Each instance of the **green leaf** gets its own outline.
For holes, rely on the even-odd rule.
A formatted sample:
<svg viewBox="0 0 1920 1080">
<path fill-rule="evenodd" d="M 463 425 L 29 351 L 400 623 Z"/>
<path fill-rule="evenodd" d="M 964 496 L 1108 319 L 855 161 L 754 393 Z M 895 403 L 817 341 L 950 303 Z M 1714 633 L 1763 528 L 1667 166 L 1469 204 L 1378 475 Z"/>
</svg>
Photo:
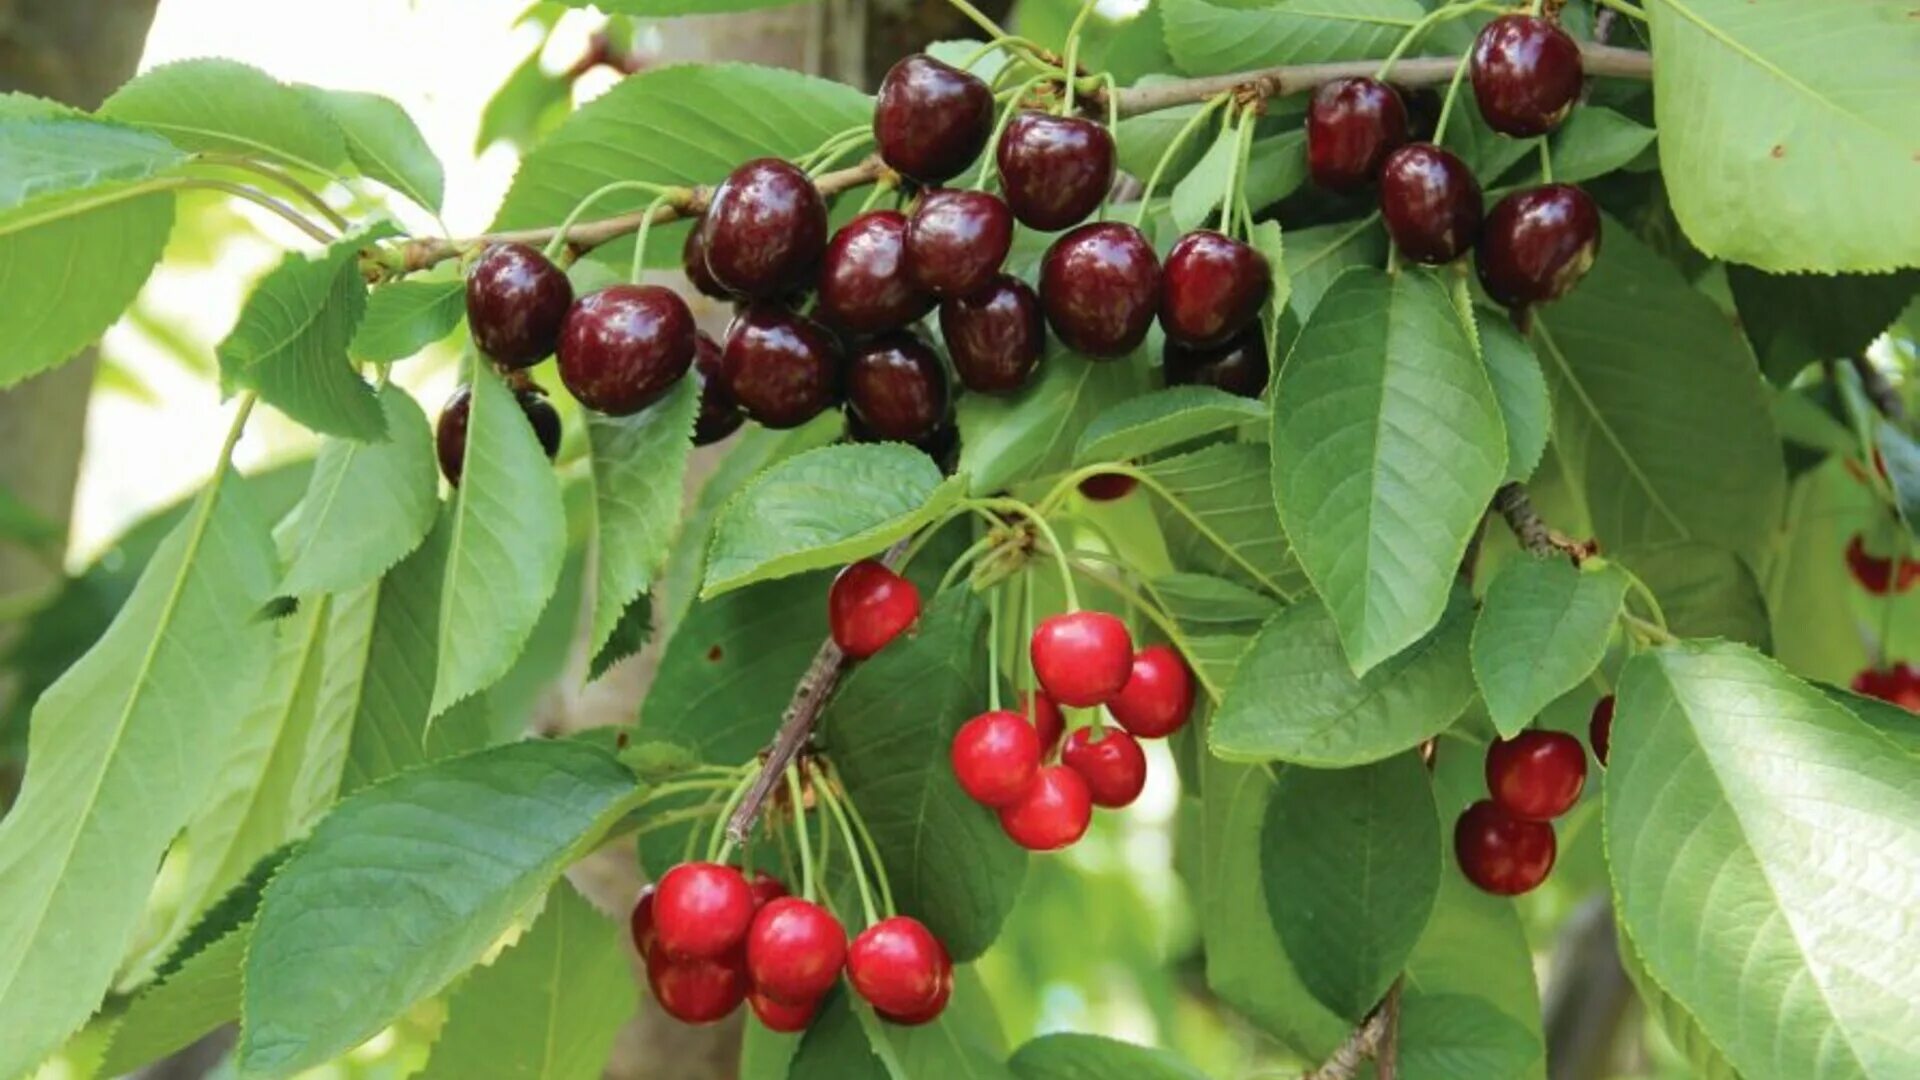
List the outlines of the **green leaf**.
<svg viewBox="0 0 1920 1080">
<path fill-rule="evenodd" d="M 1695 1016 L 1654 982 L 1632 941 L 1623 937 L 1618 952 L 1622 966 L 1648 1015 L 1657 1023 L 1667 1038 L 1684 1056 L 1697 1080 L 1738 1080 L 1739 1076 L 1700 1026 Z"/>
<path fill-rule="evenodd" d="M 1210 748 L 1220 757 L 1240 761 L 1285 760 L 1322 768 L 1340 768 L 1375 762 L 1407 750 L 1448 727 L 1468 705 L 1475 691 L 1469 659 L 1471 599 L 1457 589 L 1441 622 L 1426 638 L 1360 677 L 1354 677 L 1342 651 L 1333 621 L 1321 602 L 1306 599 L 1282 611 L 1264 626 L 1239 666 L 1209 733 Z"/>
<path fill-rule="evenodd" d="M 938 466 L 922 452 L 900 443 L 836 445 L 809 451 L 773 465 L 739 493 L 717 518 L 702 594 L 705 598 L 754 582 L 843 564 L 874 554 L 940 517 L 965 494 L 965 477 L 942 479 Z"/>
<path fill-rule="evenodd" d="M 1422 993 L 1404 1000 L 1398 1032 L 1401 1068 L 1407 1077 L 1489 1080 L 1520 1077 L 1539 1064 L 1541 1053 L 1539 1038 L 1524 1023 L 1489 1004 L 1484 998 L 1469 994 Z"/>
<path fill-rule="evenodd" d="M 1671 632 L 1684 638 L 1720 638 L 1747 643 L 1764 650 L 1772 647 L 1771 621 L 1764 595 L 1752 570 L 1733 551 L 1689 540 L 1620 549 L 1612 557 L 1637 575 L 1659 599 Z"/>
<path fill-rule="evenodd" d="M 619 616 L 607 639 L 593 655 L 589 665 L 587 678 L 589 682 L 597 681 L 616 664 L 639 653 L 652 637 L 653 606 L 650 595 L 642 594 L 632 599 Z"/>
<path fill-rule="evenodd" d="M 1712 256 L 1769 270 L 1886 270 L 1912 264 L 1920 246 L 1920 185 L 1913 183 L 1913 153 L 1920 144 L 1920 113 L 1909 107 L 1915 37 L 1910 6 L 1897 0 L 1862 0 L 1823 11 L 1815 25 L 1798 6 L 1753 4 L 1740 0 L 1654 0 L 1646 5 L 1654 52 L 1662 57 L 1654 72 L 1654 99 L 1662 172 L 1675 215 L 1695 246 Z"/>
<path fill-rule="evenodd" d="M 248 65 L 224 59 L 191 59 L 166 64 L 149 70 L 121 87 L 98 110 L 100 116 L 157 131 L 181 148 L 192 151 L 230 154 L 273 161 L 329 175 L 347 159 L 347 147 L 339 127 L 315 99 Z"/>
<path fill-rule="evenodd" d="M 242 1077 L 282 1076 L 319 1064 L 362 1042 L 415 1002 L 436 992 L 477 960 L 503 931 L 528 915 L 565 866 L 595 845 L 608 827 L 631 807 L 639 791 L 632 776 L 604 751 L 575 742 L 525 742 L 478 752 L 401 774 L 346 799 L 324 819 L 267 888 L 246 962 L 243 1024 L 237 1062 Z"/>
<path fill-rule="evenodd" d="M 377 94 L 305 87 L 301 88 L 330 116 L 344 137 L 346 154 L 364 175 L 389 187 L 419 206 L 437 213 L 441 208 L 444 191 L 444 173 L 442 165 L 411 118 L 394 100 Z"/>
<path fill-rule="evenodd" d="M 1540 559 L 1522 555 L 1506 562 L 1489 586 L 1471 638 L 1473 670 L 1496 729 L 1509 739 L 1527 726 L 1549 704 L 1586 680 L 1603 658 L 1628 587 L 1628 577 L 1619 567 L 1605 564 L 1580 568 L 1561 558 Z"/>
<path fill-rule="evenodd" d="M 1417 754 L 1404 753 L 1364 767 L 1336 770 L 1282 769 L 1267 811 L 1260 856 L 1272 922 L 1303 983 L 1334 1012 L 1356 1023 L 1365 1017 L 1400 973 L 1426 925 L 1438 890 L 1442 859 L 1439 820 L 1427 774 Z"/>
<path fill-rule="evenodd" d="M 921 1078 L 960 1078 L 964 1080 L 1015 1080 L 1001 1060 L 999 1023 L 981 987 L 965 967 L 956 971 L 954 1000 L 938 1019 L 929 1024 L 909 1027 L 881 1023 L 868 1004 L 839 989 L 830 995 L 794 1052 L 786 1080 L 917 1080 Z M 884 1045 L 885 1059 L 875 1048 Z"/>
<path fill-rule="evenodd" d="M 1143 470 L 1166 494 L 1154 504 L 1168 549 L 1176 566 L 1217 574 L 1284 598 L 1305 590 L 1305 581 L 1279 527 L 1268 478 L 1268 453 L 1256 443 L 1220 444 L 1152 463 Z"/>
<path fill-rule="evenodd" d="M 544 69 L 541 61 L 545 40 L 544 35 L 530 53 L 501 83 L 498 89 L 482 109 L 473 152 L 477 156 L 502 140 L 523 151 L 535 145 L 542 134 L 558 126 L 572 111 L 572 81 Z"/>
<path fill-rule="evenodd" d="M 1362 675 L 1430 631 L 1440 618 L 1464 552 L 1506 470 L 1506 439 L 1496 399 L 1474 346 L 1443 287 L 1429 274 L 1355 270 L 1343 275 L 1328 292 L 1302 331 L 1273 389 L 1272 480 L 1281 522 L 1305 571 L 1332 612 L 1353 672 Z"/>
<path fill-rule="evenodd" d="M 1021 1046 L 1008 1064 L 1013 1074 L 1023 1080 L 1102 1080 L 1123 1076 L 1136 1080 L 1204 1080 L 1206 1075 L 1170 1052 L 1094 1035 L 1063 1032 L 1042 1036 Z"/>
<path fill-rule="evenodd" d="M 1238 164 L 1240 135 L 1237 128 L 1223 126 L 1209 148 L 1199 161 L 1173 188 L 1168 210 L 1175 226 L 1181 233 L 1196 229 L 1218 210 L 1227 193 L 1226 188 Z"/>
<path fill-rule="evenodd" d="M 419 406 L 401 389 L 390 385 L 377 392 L 388 436 L 380 443 L 333 439 L 323 441 L 305 497 L 276 535 L 288 568 L 277 590 L 284 596 L 350 590 L 375 579 L 416 548 L 432 527 L 438 506 L 434 437 Z"/>
<path fill-rule="evenodd" d="M 1270 280 L 1270 291 L 1266 306 L 1262 314 L 1266 329 L 1266 343 L 1269 358 L 1284 357 L 1279 347 L 1278 338 L 1283 317 L 1288 310 L 1292 292 L 1292 281 L 1287 262 L 1282 230 L 1278 221 L 1270 220 L 1255 224 L 1247 241 L 1267 260 Z"/>
<path fill-rule="evenodd" d="M 461 278 L 444 281 L 398 281 L 371 290 L 364 318 L 349 345 L 349 354 L 357 360 L 379 363 L 408 359 L 452 332 L 465 317 L 465 288 Z"/>
<path fill-rule="evenodd" d="M 141 990 L 115 1025 L 100 1075 L 124 1075 L 187 1047 L 212 1029 L 239 1017 L 242 993 L 242 962 L 253 928 L 251 923 L 231 930 L 191 956 L 175 971 Z"/>
<path fill-rule="evenodd" d="M 1303 123 L 1299 128 L 1272 136 L 1256 138 L 1251 144 L 1243 192 L 1250 208 L 1257 212 L 1299 190 L 1308 178 L 1305 148 L 1305 132 Z M 1271 219 L 1254 225 L 1254 234 L 1249 241 L 1260 248 L 1259 234 L 1270 227 L 1278 237 L 1280 222 Z"/>
<path fill-rule="evenodd" d="M 18 799 L 0 825 L 0 1075 L 13 1076 L 36 1066 L 94 1011 L 139 922 L 160 858 L 217 775 L 223 753 L 265 674 L 272 652 L 272 630 L 253 618 L 269 595 L 273 558 L 266 530 L 241 492 L 216 481 L 154 555 L 124 606 L 100 640 L 41 696 L 32 716 L 26 770 Z"/>
<path fill-rule="evenodd" d="M 1530 344 L 1504 319 L 1476 310 L 1477 333 L 1489 380 L 1498 403 L 1508 443 L 1506 481 L 1517 482 L 1529 479 L 1541 461 L 1551 430 L 1551 403 L 1544 374 Z"/>
<path fill-rule="evenodd" d="M 958 472 L 969 476 L 975 493 L 999 492 L 1018 481 L 1064 471 L 1074 459 L 1074 437 L 1095 417 L 1144 388 L 1141 370 L 1134 363 L 1091 361 L 1066 351 L 1056 343 L 1027 389 L 1012 397 L 978 394 L 961 395 L 955 409 L 962 443 Z"/>
<path fill-rule="evenodd" d="M 1168 49 L 1181 71 L 1189 75 L 1220 74 L 1261 67 L 1381 57 L 1426 13 L 1416 0 L 1301 0 L 1268 7 L 1224 6 L 1201 0 L 1163 0 L 1161 7 Z"/>
<path fill-rule="evenodd" d="M 1580 183 L 1618 170 L 1639 158 L 1654 143 L 1655 131 L 1611 109 L 1588 104 L 1574 110 L 1563 124 L 1550 136 L 1553 182 Z M 1528 178 L 1528 183 L 1543 183 L 1536 168 Z M 1529 149 L 1531 144 L 1523 140 L 1508 140 Z"/>
<path fill-rule="evenodd" d="M 1864 355 L 1872 341 L 1889 328 L 1920 290 L 1920 270 L 1888 274 L 1769 274 L 1747 266 L 1727 265 L 1727 281 L 1737 305 L 1741 323 L 1768 376 L 1778 384 L 1786 384 L 1806 366 L 1823 359 L 1838 359 Z"/>
<path fill-rule="evenodd" d="M 1901 1076 L 1920 1068 L 1920 1024 L 1914 1023 L 1920 973 L 1909 960 L 1920 946 L 1913 921 L 1888 916 L 1920 884 L 1920 761 L 1901 753 L 1842 707 L 1744 645 L 1686 643 L 1635 656 L 1622 675 L 1605 789 L 1606 840 L 1619 916 L 1654 981 L 1686 1008 L 1739 1072 L 1751 1076 Z"/>
<path fill-rule="evenodd" d="M 1831 686 L 1819 686 L 1820 690 L 1863 722 L 1909 753 L 1920 755 L 1920 716 L 1898 705 Z"/>
<path fill-rule="evenodd" d="M 1383 262 L 1387 251 L 1386 237 L 1377 214 L 1363 219 L 1290 231 L 1287 235 L 1284 266 L 1291 285 L 1287 303 L 1293 314 L 1303 323 L 1308 320 L 1333 282 L 1349 268 L 1357 266 L 1376 267 Z"/>
<path fill-rule="evenodd" d="M 1221 632 L 1242 634 L 1250 644 L 1252 635 L 1281 607 L 1273 598 L 1226 579 L 1197 573 L 1175 572 L 1153 578 L 1148 582 L 1149 588 L 1169 616 L 1182 626 L 1205 626 Z"/>
<path fill-rule="evenodd" d="M 1131 398 L 1102 412 L 1082 432 L 1073 458 L 1075 465 L 1144 457 L 1181 444 L 1266 419 L 1267 409 L 1259 402 L 1207 386 L 1175 386 Z"/>
<path fill-rule="evenodd" d="M 231 333 L 216 347 L 224 383 L 256 389 L 263 401 L 317 432 L 365 441 L 378 439 L 386 433 L 382 408 L 371 387 L 354 370 L 347 352 L 367 306 L 367 291 L 356 262 L 364 237 L 353 237 L 335 244 L 313 259 L 292 251 L 253 288 Z"/>
<path fill-rule="evenodd" d="M 527 641 L 557 583 L 565 551 L 565 518 L 554 470 L 510 392 L 475 355 L 470 368 L 472 396 L 462 480 L 456 496 L 437 633 L 437 663 L 430 715 L 437 717 L 455 703 L 488 686 L 505 674 Z"/>
<path fill-rule="evenodd" d="M 923 613 L 917 630 L 853 669 L 823 716 L 829 746 L 859 748 L 833 758 L 850 795 L 872 832 L 901 911 L 924 920 L 958 962 L 977 957 L 990 945 L 1019 894 L 1026 867 L 1026 852 L 1006 842 L 993 812 L 970 800 L 955 780 L 947 751 L 956 730 L 986 706 L 985 607 L 970 590 L 957 589 L 938 595 Z"/>
<path fill-rule="evenodd" d="M 489 965 L 472 973 L 448 999 L 448 1018 L 421 1077 L 425 1080 L 487 1076 L 557 1080 L 596 1080 L 601 1076 L 617 1032 L 632 1016 L 638 1002 L 620 927 L 595 909 L 563 879 L 550 891 L 545 911 L 520 940 Z"/>
<path fill-rule="evenodd" d="M 813 2 L 813 0 L 561 0 L 571 7 L 589 7 L 612 14 L 623 14 L 657 18 L 690 15 L 705 15 L 721 13 L 750 11 Z"/>
<path fill-rule="evenodd" d="M 1537 312 L 1534 343 L 1553 393 L 1555 449 L 1568 475 L 1581 491 L 1603 550 L 1680 539 L 1704 540 L 1754 558 L 1771 542 L 1784 494 L 1784 469 L 1763 381 L 1739 331 L 1719 309 L 1617 221 L 1607 220 L 1605 247 L 1589 276 L 1569 296 Z"/>
<path fill-rule="evenodd" d="M 146 179 L 185 163 L 187 156 L 165 139 L 140 129 L 68 115 L 53 116 L 0 119 L 0 220 L 12 217 L 42 199 L 94 188 Z"/>
<path fill-rule="evenodd" d="M 588 650 L 597 655 L 636 598 L 648 592 L 662 567 L 679 518 L 691 436 L 701 397 L 698 379 L 683 379 L 665 398 L 634 416 L 617 417 L 589 414 L 586 423 L 593 475 L 596 575 Z"/>
</svg>

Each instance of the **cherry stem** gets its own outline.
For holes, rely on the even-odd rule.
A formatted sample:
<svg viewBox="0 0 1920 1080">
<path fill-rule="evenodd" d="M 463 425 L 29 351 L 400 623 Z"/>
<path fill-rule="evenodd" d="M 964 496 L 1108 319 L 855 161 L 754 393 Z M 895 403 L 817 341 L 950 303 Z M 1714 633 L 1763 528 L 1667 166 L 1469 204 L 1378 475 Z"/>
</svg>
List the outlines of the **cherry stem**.
<svg viewBox="0 0 1920 1080">
<path fill-rule="evenodd" d="M 1615 563 L 1614 566 L 1627 576 L 1630 591 L 1644 603 L 1652 616 L 1654 624 L 1664 633 L 1670 634 L 1668 622 L 1658 598 L 1642 578 L 1623 565 Z"/>
<path fill-rule="evenodd" d="M 962 571 L 971 563 L 991 549 L 995 542 L 991 534 L 982 537 L 962 552 L 948 568 L 943 575 L 935 590 L 936 595 L 944 592 L 953 585 Z"/>
<path fill-rule="evenodd" d="M 803 899 L 812 902 L 816 900 L 815 863 L 810 840 L 805 826 L 804 811 L 804 793 L 797 764 L 789 764 L 784 772 L 793 812 L 794 828 L 800 853 Z"/>
<path fill-rule="evenodd" d="M 251 186 L 213 178 L 189 177 L 164 186 L 217 191 L 243 199 L 271 212 L 290 223 L 310 238 L 324 245 L 330 245 L 336 241 L 336 237 L 289 205 Z"/>
<path fill-rule="evenodd" d="M 1428 13 L 1409 27 L 1381 64 L 1374 78 L 1380 81 L 1387 80 L 1394 65 L 1424 33 L 1439 23 L 1480 11 L 1496 9 L 1503 5 L 1489 0 L 1478 0 L 1472 3 L 1444 5 Z"/>
<path fill-rule="evenodd" d="M 688 189 L 672 189 L 642 181 L 622 180 L 611 182 L 588 194 L 575 205 L 546 243 L 543 253 L 549 260 L 554 260 L 565 246 L 570 232 L 585 212 L 607 195 L 626 190 L 637 190 L 663 197 L 676 193 L 683 195 L 689 194 Z M 639 225 L 645 225 L 655 211 L 649 210 Z"/>
<path fill-rule="evenodd" d="M 654 220 L 659 210 L 670 202 L 673 196 L 662 194 L 646 207 L 642 222 L 636 234 L 635 249 L 630 268 L 629 280 L 637 285 L 644 275 L 645 254 L 648 236 Z"/>
<path fill-rule="evenodd" d="M 988 34 L 991 40 L 999 41 L 1003 39 L 1012 40 L 1012 36 L 994 20 L 966 0 L 948 0 L 949 4 L 959 11 Z"/>
<path fill-rule="evenodd" d="M 1436 125 L 1434 136 L 1434 142 L 1436 146 L 1444 145 L 1448 122 L 1469 64 L 1469 57 L 1463 54 L 1455 65 Z"/>
<path fill-rule="evenodd" d="M 710 802 L 698 807 L 680 810 L 649 818 L 634 830 L 634 835 L 643 835 L 680 824 L 697 821 L 712 816 L 717 808 Z"/>
<path fill-rule="evenodd" d="M 836 132 L 830 135 L 812 150 L 795 160 L 795 164 L 802 169 L 810 169 L 815 165 L 828 153 L 848 142 L 870 132 L 870 125 L 859 125 Z"/>
<path fill-rule="evenodd" d="M 730 829 L 721 827 L 760 778 L 755 775 L 748 775 L 734 788 L 722 808 L 721 813 L 709 838 L 708 851 L 708 861 L 723 863 L 735 847 L 744 842 L 751 832 L 735 836 Z"/>
<path fill-rule="evenodd" d="M 835 796 L 837 806 L 846 819 L 850 821 L 861 842 L 883 903 L 883 908 L 888 915 L 896 914 L 897 910 L 888 875 L 876 844 L 857 805 L 846 792 L 845 785 L 836 768 L 829 764 L 827 770 L 833 785 L 839 789 Z"/>
<path fill-rule="evenodd" d="M 1203 126 L 1213 111 L 1227 104 L 1232 100 L 1230 94 L 1223 94 L 1207 99 L 1179 129 L 1152 169 L 1143 188 L 1139 208 L 1136 212 L 1133 223 L 1136 228 L 1142 227 L 1150 206 L 1153 194 L 1171 162 L 1195 131 Z"/>
<path fill-rule="evenodd" d="M 889 176 L 883 176 L 874 185 L 857 212 L 859 214 L 864 214 L 871 210 L 879 200 L 896 186 Z"/>
<path fill-rule="evenodd" d="M 1643 23 L 1649 20 L 1644 10 L 1621 0 L 1595 0 L 1599 5 Z"/>
<path fill-rule="evenodd" d="M 197 161 L 209 165 L 228 167 L 252 172 L 277 183 L 295 195 L 329 222 L 337 232 L 344 233 L 351 230 L 351 223 L 324 201 L 321 195 L 292 175 L 267 163 L 239 155 L 209 153 L 198 156 Z"/>
<path fill-rule="evenodd" d="M 1076 84 L 1079 76 L 1077 58 L 1083 28 L 1098 0 L 1083 0 L 1079 10 L 1068 30 L 1065 60 L 1062 71 L 1065 84 L 1063 115 L 1072 115 L 1075 98 Z"/>
<path fill-rule="evenodd" d="M 871 925 L 879 921 L 878 910 L 875 905 L 872 885 L 848 816 L 832 788 L 828 777 L 824 774 L 816 779 L 815 789 L 819 804 L 834 821 L 850 854 L 856 884 L 867 924 Z"/>
<path fill-rule="evenodd" d="M 1030 521 L 1045 540 L 1050 549 L 1058 570 L 1069 611 L 1079 611 L 1079 604 L 1071 573 L 1058 538 L 1051 526 L 1039 512 L 1020 500 L 1011 498 L 991 498 L 976 501 L 980 505 L 989 509 L 1005 510 L 1022 515 Z"/>
<path fill-rule="evenodd" d="M 1553 178 L 1551 155 L 1547 136 L 1541 136 L 1538 140 L 1538 147 L 1543 183 L 1553 183 Z"/>
<path fill-rule="evenodd" d="M 822 157 L 806 170 L 810 178 L 816 178 L 824 175 L 828 169 L 848 153 L 861 147 L 871 139 L 871 131 L 862 130 L 844 139 L 826 151 Z"/>
<path fill-rule="evenodd" d="M 1001 617 L 1004 589 L 996 588 L 991 593 L 988 601 L 989 629 L 988 649 L 989 671 L 989 684 L 988 693 L 990 710 L 997 711 L 1001 709 L 1000 649 Z"/>
</svg>

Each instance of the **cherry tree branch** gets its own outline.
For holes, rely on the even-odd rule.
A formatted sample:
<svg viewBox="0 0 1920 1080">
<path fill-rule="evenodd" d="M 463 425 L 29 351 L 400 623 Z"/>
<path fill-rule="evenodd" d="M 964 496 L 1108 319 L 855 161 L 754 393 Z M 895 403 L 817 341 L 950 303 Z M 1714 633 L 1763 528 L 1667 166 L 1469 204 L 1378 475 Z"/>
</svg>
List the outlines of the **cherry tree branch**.
<svg viewBox="0 0 1920 1080">
<path fill-rule="evenodd" d="M 1551 527 L 1536 511 L 1524 487 L 1516 482 L 1503 485 L 1495 494 L 1493 507 L 1504 519 L 1524 548 L 1537 557 L 1544 557 L 1558 552 L 1571 558 L 1576 564 L 1597 553 L 1597 545 L 1591 540 L 1584 541 L 1576 540 Z"/>
<path fill-rule="evenodd" d="M 1320 1066 L 1303 1074 L 1300 1080 L 1355 1080 L 1366 1062 L 1377 1058 L 1379 1062 L 1379 1080 L 1392 1080 L 1392 1074 L 1397 1068 L 1397 1057 L 1391 1049 L 1384 1049 L 1397 1027 L 1401 984 L 1397 981 L 1380 1004 Z"/>
<path fill-rule="evenodd" d="M 1899 392 L 1887 378 L 1884 372 L 1863 355 L 1853 355 L 1849 360 L 1860 381 L 1863 390 L 1868 399 L 1885 418 L 1897 424 L 1905 423 L 1907 414 L 1905 404 Z"/>
</svg>

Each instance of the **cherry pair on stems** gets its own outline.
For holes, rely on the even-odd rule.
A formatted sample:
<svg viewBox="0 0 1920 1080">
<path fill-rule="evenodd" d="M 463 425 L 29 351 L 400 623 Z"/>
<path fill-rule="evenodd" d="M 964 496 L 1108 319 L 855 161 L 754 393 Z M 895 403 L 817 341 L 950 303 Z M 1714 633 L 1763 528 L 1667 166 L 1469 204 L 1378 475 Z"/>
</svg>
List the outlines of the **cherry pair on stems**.
<svg viewBox="0 0 1920 1080">
<path fill-rule="evenodd" d="M 1454 835 L 1455 853 L 1463 873 L 1478 887 L 1495 895 L 1512 896 L 1530 891 L 1547 879 L 1557 856 L 1557 842 L 1551 821 L 1573 808 L 1582 793 L 1587 773 L 1586 750 L 1577 738 L 1562 731 L 1526 730 L 1511 739 L 1496 739 L 1487 749 L 1484 770 L 1490 798 L 1473 803 L 1457 820 Z M 1589 718 L 1589 740 L 1598 761 L 1606 764 L 1616 699 L 1609 694 L 1597 702 Z"/>
</svg>

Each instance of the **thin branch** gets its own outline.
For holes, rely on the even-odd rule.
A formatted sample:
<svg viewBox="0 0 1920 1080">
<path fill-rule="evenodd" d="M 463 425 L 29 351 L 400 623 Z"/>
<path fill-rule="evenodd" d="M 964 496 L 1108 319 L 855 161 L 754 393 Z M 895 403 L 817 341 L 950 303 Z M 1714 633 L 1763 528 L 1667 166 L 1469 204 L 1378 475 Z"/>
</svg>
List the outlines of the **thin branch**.
<svg viewBox="0 0 1920 1080">
<path fill-rule="evenodd" d="M 1398 1080 L 1398 1045 L 1400 1026 L 1402 983 L 1397 978 L 1379 1007 L 1386 1026 L 1376 1050 L 1376 1080 Z"/>
<path fill-rule="evenodd" d="M 1392 1029 L 1397 1028 L 1399 1008 L 1399 982 L 1397 981 L 1380 1004 L 1319 1067 L 1302 1075 L 1301 1080 L 1355 1080 L 1365 1063 L 1381 1054 L 1383 1045 L 1394 1033 Z M 1396 1056 L 1390 1049 L 1381 1060 L 1380 1080 L 1393 1080 L 1388 1070 L 1394 1067 Z"/>
<path fill-rule="evenodd" d="M 1897 424 L 1904 424 L 1908 415 L 1905 404 L 1897 388 L 1893 386 L 1881 370 L 1863 355 L 1853 355 L 1849 360 L 1860 381 L 1865 394 L 1877 410 L 1887 419 Z"/>
<path fill-rule="evenodd" d="M 1503 485 L 1495 494 L 1493 508 L 1499 512 L 1524 548 L 1537 557 L 1543 557 L 1558 552 L 1568 556 L 1577 564 L 1597 553 L 1597 544 L 1591 540 L 1584 541 L 1576 540 L 1552 528 L 1536 511 L 1524 487 L 1517 482 Z"/>
</svg>

